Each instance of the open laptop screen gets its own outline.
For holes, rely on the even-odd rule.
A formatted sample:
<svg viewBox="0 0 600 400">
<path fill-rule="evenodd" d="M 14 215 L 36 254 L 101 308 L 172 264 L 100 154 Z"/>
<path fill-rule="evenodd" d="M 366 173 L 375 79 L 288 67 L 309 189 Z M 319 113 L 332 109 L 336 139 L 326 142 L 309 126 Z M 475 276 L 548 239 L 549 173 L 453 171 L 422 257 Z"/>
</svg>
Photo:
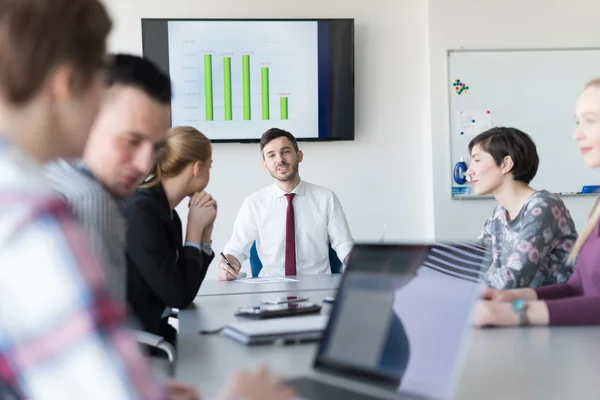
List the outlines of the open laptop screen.
<svg viewBox="0 0 600 400">
<path fill-rule="evenodd" d="M 471 307 L 480 287 L 479 280 L 483 271 L 489 267 L 489 253 L 480 247 L 464 244 L 414 245 L 356 245 L 351 255 L 328 326 L 324 334 L 315 364 L 317 368 L 356 377 L 368 382 L 436 399 L 446 399 L 451 397 L 453 379 L 461 353 L 461 343 L 468 324 Z"/>
</svg>

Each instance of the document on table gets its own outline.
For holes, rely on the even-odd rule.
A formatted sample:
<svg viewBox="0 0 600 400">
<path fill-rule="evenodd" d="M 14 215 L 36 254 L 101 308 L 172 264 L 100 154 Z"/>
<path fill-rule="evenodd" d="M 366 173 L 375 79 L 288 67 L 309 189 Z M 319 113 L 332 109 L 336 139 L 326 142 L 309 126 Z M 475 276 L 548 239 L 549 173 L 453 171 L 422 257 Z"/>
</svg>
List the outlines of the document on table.
<svg viewBox="0 0 600 400">
<path fill-rule="evenodd" d="M 247 278 L 239 279 L 235 280 L 235 282 L 255 284 L 274 283 L 280 283 L 295 282 L 298 280 L 296 279 L 289 278 L 283 277 L 258 277 L 256 278 Z"/>
</svg>

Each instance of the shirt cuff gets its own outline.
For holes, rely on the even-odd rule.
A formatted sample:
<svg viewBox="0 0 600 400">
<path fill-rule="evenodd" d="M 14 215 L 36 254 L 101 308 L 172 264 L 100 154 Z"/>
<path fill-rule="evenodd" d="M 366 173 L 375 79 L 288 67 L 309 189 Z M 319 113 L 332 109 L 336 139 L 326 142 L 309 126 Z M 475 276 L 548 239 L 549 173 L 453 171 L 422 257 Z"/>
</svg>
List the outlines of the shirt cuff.
<svg viewBox="0 0 600 400">
<path fill-rule="evenodd" d="M 243 253 L 236 251 L 226 246 L 224 250 L 223 251 L 224 254 L 229 255 L 230 255 L 236 258 L 240 264 L 241 266 L 247 258 L 248 257 L 245 257 Z"/>
<path fill-rule="evenodd" d="M 353 241 L 346 241 L 339 245 L 338 246 L 337 251 L 335 248 L 336 254 L 337 254 L 340 261 L 345 265 L 346 263 L 346 259 L 353 249 L 354 243 Z"/>
<path fill-rule="evenodd" d="M 195 248 L 199 250 L 201 250 L 201 248 L 197 243 L 189 241 L 186 241 L 184 245 L 185 246 L 190 246 Z"/>
<path fill-rule="evenodd" d="M 193 247 L 204 253 L 209 256 L 213 255 L 213 253 L 212 249 L 205 249 L 200 247 L 197 243 L 189 241 L 186 241 L 184 245 L 184 246 L 188 246 Z"/>
</svg>

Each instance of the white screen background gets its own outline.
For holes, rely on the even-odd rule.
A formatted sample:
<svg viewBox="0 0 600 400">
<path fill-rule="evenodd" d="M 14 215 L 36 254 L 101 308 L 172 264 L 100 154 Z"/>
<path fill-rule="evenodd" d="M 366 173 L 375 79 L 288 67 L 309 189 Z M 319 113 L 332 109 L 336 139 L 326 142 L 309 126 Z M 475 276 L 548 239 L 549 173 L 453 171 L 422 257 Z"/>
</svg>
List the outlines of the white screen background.
<svg viewBox="0 0 600 400">
<path fill-rule="evenodd" d="M 257 139 L 269 128 L 276 127 L 287 130 L 299 138 L 318 137 L 318 21 L 168 21 L 169 67 L 173 85 L 172 126 L 187 125 L 195 127 L 211 139 Z M 251 120 L 243 120 L 242 54 L 250 55 Z M 206 119 L 204 54 L 212 54 L 213 121 Z M 224 57 L 231 57 L 232 120 L 225 120 Z M 269 68 L 269 120 L 262 120 L 262 99 L 261 70 L 264 66 Z M 288 97 L 288 120 L 281 120 L 280 109 L 280 99 L 283 95 Z"/>
</svg>

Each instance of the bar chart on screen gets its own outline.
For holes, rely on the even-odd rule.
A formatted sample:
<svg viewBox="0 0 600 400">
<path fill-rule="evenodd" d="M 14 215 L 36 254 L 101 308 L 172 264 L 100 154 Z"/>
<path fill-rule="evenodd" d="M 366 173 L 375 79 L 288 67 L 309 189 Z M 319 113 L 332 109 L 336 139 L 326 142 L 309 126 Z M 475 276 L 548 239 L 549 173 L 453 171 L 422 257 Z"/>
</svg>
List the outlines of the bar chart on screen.
<svg viewBox="0 0 600 400">
<path fill-rule="evenodd" d="M 212 139 L 226 139 L 230 137 L 252 137 L 272 127 L 277 127 L 307 136 L 311 131 L 318 135 L 318 41 L 315 24 L 306 23 L 295 26 L 278 22 L 251 24 L 233 21 L 229 24 L 213 24 L 209 21 L 202 23 L 188 24 L 184 21 L 176 21 L 173 27 L 169 26 L 169 70 L 173 82 L 172 125 L 188 125 L 196 127 Z"/>
<path fill-rule="evenodd" d="M 215 108 L 222 109 L 214 103 L 215 91 L 222 90 L 223 96 L 223 117 L 225 121 L 233 121 L 233 97 L 232 58 L 236 58 L 234 53 L 223 53 L 218 56 L 214 56 L 214 51 L 210 50 L 204 52 L 204 83 L 205 121 L 215 121 Z M 260 67 L 260 102 L 261 112 L 260 117 L 254 116 L 263 120 L 277 119 L 284 120 L 289 120 L 289 113 L 288 104 L 290 93 L 284 92 L 273 93 L 271 90 L 270 77 L 271 62 L 261 62 Z M 257 95 L 256 91 L 252 91 L 253 87 L 251 70 L 252 52 L 246 51 L 241 54 L 241 66 L 242 110 L 239 116 L 245 120 L 252 120 L 252 102 L 253 93 Z M 222 61 L 222 80 L 217 79 L 215 84 L 215 77 L 213 73 L 213 63 Z M 279 98 L 279 111 L 271 118 L 271 100 L 272 96 Z M 286 79 L 282 79 L 279 86 L 291 86 Z M 290 69 L 284 67 L 280 69 Z"/>
</svg>

